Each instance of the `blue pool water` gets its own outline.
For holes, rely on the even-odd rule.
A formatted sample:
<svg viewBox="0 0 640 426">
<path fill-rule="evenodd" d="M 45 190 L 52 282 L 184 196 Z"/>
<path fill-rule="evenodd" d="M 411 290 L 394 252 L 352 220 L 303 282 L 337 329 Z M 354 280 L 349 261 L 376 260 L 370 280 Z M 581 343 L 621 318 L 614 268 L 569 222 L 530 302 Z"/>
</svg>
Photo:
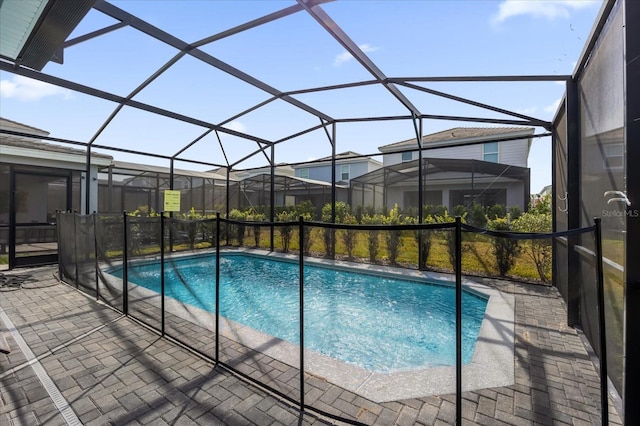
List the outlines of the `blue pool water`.
<svg viewBox="0 0 640 426">
<path fill-rule="evenodd" d="M 455 364 L 455 288 L 447 285 L 430 284 L 309 265 L 305 264 L 304 278 L 305 328 L 305 347 L 375 372 L 388 372 Z M 221 286 L 220 303 L 222 316 L 268 334 L 298 344 L 299 337 L 299 268 L 297 263 L 249 255 L 230 254 L 221 256 Z M 166 264 L 165 277 L 166 296 L 181 301 L 215 313 L 215 256 L 199 256 L 176 260 Z M 463 363 L 470 362 L 487 303 L 485 299 L 465 291 L 463 295 Z M 160 265 L 155 263 L 129 265 L 129 281 L 160 293 Z M 111 274 L 122 277 L 122 270 L 111 270 Z"/>
</svg>

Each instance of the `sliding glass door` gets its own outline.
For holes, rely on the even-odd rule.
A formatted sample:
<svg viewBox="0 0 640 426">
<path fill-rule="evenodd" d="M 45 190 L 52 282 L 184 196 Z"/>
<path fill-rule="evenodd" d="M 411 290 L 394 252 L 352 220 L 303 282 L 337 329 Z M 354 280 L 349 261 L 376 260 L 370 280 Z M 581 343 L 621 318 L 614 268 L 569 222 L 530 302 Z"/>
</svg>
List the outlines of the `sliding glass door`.
<svg viewBox="0 0 640 426">
<path fill-rule="evenodd" d="M 11 214 L 9 230 L 9 268 L 57 263 L 57 245 L 56 214 L 57 210 L 66 211 L 71 209 L 71 174 L 60 174 L 20 171 L 14 171 L 11 175 Z"/>
</svg>

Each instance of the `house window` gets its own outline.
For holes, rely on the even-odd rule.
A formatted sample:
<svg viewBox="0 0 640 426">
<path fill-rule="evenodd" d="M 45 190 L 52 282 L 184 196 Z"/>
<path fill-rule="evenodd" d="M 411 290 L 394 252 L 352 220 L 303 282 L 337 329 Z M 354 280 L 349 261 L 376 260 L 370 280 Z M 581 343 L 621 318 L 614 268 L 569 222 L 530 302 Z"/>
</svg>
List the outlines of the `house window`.
<svg viewBox="0 0 640 426">
<path fill-rule="evenodd" d="M 497 163 L 499 159 L 499 147 L 498 142 L 491 142 L 483 144 L 483 161 L 493 162 Z"/>
<path fill-rule="evenodd" d="M 402 152 L 402 162 L 405 162 L 412 161 L 412 152 Z"/>
<path fill-rule="evenodd" d="M 302 178 L 309 178 L 309 168 L 303 168 L 299 169 L 299 177 Z"/>
<path fill-rule="evenodd" d="M 340 175 L 341 177 L 340 181 L 349 181 L 350 177 L 350 166 L 348 165 L 342 165 L 340 169 L 341 173 Z"/>
<path fill-rule="evenodd" d="M 619 143 L 604 145 L 604 152 L 606 159 L 606 164 L 609 169 L 622 169 L 624 166 L 624 148 L 623 144 Z"/>
</svg>

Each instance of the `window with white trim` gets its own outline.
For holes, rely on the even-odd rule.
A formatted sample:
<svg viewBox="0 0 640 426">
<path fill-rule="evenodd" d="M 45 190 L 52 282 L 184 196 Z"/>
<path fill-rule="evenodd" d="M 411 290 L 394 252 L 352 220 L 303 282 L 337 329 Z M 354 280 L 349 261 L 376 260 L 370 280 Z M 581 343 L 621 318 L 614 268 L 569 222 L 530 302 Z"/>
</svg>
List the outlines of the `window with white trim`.
<svg viewBox="0 0 640 426">
<path fill-rule="evenodd" d="M 612 144 L 607 144 L 603 146 L 607 165 L 608 169 L 622 169 L 624 166 L 624 145 L 621 143 L 614 143 Z"/>
<path fill-rule="evenodd" d="M 343 181 L 349 181 L 350 177 L 350 166 L 348 165 L 341 165 L 340 170 L 341 171 L 340 176 L 341 176 L 340 180 Z"/>
<path fill-rule="evenodd" d="M 302 168 L 298 170 L 299 174 L 297 175 L 301 178 L 309 178 L 309 168 Z"/>
<path fill-rule="evenodd" d="M 483 144 L 483 161 L 494 162 L 496 163 L 499 162 L 499 142 L 489 142 Z"/>
<path fill-rule="evenodd" d="M 412 152 L 410 151 L 408 152 L 402 152 L 402 162 L 405 162 L 412 161 L 413 157 Z"/>
</svg>

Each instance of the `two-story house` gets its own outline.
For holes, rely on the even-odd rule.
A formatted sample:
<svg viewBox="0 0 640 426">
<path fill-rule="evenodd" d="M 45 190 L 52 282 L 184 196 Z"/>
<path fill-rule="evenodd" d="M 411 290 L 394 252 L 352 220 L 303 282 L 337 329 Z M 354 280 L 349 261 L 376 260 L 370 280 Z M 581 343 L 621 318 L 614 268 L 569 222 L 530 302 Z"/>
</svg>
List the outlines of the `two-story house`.
<svg viewBox="0 0 640 426">
<path fill-rule="evenodd" d="M 352 151 L 348 151 L 335 155 L 335 168 L 336 184 L 348 185 L 351 180 L 360 176 L 378 169 L 382 167 L 382 163 L 374 159 L 362 155 Z M 314 162 L 293 166 L 296 177 L 328 182 L 332 181 L 332 165 L 331 157 L 324 157 Z"/>
<path fill-rule="evenodd" d="M 503 204 L 508 207 L 515 206 L 525 210 L 528 205 L 530 190 L 530 175 L 527 163 L 534 128 L 525 127 L 493 128 L 465 128 L 459 127 L 427 135 L 422 138 L 423 158 L 423 205 L 443 205 L 450 210 L 459 205 L 469 206 L 474 203 L 485 205 Z M 383 168 L 356 178 L 351 185 L 353 202 L 378 208 L 385 206 L 390 209 L 395 203 L 403 210 L 418 207 L 419 152 L 416 138 L 381 146 L 377 149 L 383 154 Z"/>
</svg>

